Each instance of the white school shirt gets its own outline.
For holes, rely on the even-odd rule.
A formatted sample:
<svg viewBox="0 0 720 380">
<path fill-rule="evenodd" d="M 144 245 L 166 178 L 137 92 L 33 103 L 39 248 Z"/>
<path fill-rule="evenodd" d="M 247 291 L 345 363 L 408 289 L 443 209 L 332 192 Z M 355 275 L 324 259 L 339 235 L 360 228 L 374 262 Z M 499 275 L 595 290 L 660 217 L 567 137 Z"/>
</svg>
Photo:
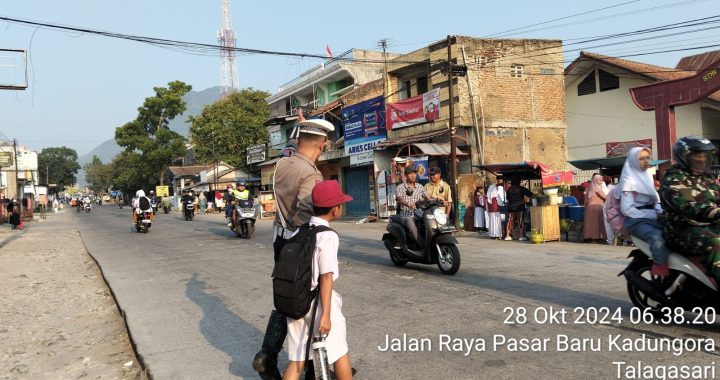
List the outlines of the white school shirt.
<svg viewBox="0 0 720 380">
<path fill-rule="evenodd" d="M 657 219 L 657 215 L 663 211 L 656 197 L 645 194 L 625 191 L 621 196 L 621 213 L 627 217 L 635 219 Z M 647 205 L 653 205 L 656 207 L 652 209 L 643 209 L 639 208 Z"/>
<path fill-rule="evenodd" d="M 337 258 L 337 254 L 339 246 L 339 238 L 336 232 L 330 231 L 323 231 L 316 234 L 316 242 L 313 260 L 312 271 L 311 290 L 314 290 L 318 285 L 318 278 L 320 275 L 333 272 L 333 281 L 337 281 L 339 274 L 339 267 Z M 309 223 L 314 226 L 320 225 L 329 227 L 329 222 L 319 217 L 312 216 Z M 294 232 L 299 232 L 299 229 Z"/>
</svg>

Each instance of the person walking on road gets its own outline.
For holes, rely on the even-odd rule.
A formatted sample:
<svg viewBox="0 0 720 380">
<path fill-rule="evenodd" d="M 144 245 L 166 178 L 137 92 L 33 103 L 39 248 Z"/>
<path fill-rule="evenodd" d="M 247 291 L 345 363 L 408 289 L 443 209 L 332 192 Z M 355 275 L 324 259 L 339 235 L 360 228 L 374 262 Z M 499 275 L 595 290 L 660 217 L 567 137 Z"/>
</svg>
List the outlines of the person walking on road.
<svg viewBox="0 0 720 380">
<path fill-rule="evenodd" d="M 323 120 L 304 120 L 301 112 L 297 112 L 300 117 L 291 137 L 297 138 L 298 144 L 296 153 L 277 162 L 274 174 L 273 185 L 277 207 L 276 217 L 273 228 L 273 240 L 274 258 L 277 262 L 281 248 L 299 227 L 309 222 L 313 213 L 312 198 L 312 190 L 316 183 L 323 181 L 322 175 L 316 166 L 316 162 L 322 152 L 329 133 L 334 131 L 334 127 L 330 122 Z M 252 365 L 262 379 L 283 379 L 277 367 L 278 354 L 281 350 L 287 334 L 287 323 L 286 316 L 274 309 L 270 315 L 261 350 L 255 355 Z"/>
</svg>

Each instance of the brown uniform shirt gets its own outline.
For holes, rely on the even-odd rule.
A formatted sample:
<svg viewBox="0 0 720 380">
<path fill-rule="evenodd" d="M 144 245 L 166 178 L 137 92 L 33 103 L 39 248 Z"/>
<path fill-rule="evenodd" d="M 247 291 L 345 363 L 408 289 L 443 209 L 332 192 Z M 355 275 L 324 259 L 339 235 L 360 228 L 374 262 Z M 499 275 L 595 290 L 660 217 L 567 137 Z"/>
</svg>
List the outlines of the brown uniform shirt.
<svg viewBox="0 0 720 380">
<path fill-rule="evenodd" d="M 274 188 L 278 209 L 285 221 L 289 230 L 293 230 L 309 221 L 313 213 L 312 198 L 312 190 L 316 183 L 323 180 L 322 175 L 310 158 L 299 152 L 288 158 L 281 159 L 276 165 L 274 176 Z M 283 226 L 279 216 L 276 212 L 275 222 L 279 225 Z"/>
<path fill-rule="evenodd" d="M 425 186 L 425 190 L 428 196 L 436 199 L 440 201 L 447 201 L 451 203 L 453 202 L 452 197 L 450 186 L 442 179 L 436 184 L 432 183 L 432 181 L 428 182 Z M 444 207 L 440 207 L 446 214 L 449 211 Z M 442 189 L 442 192 L 439 190 Z"/>
</svg>

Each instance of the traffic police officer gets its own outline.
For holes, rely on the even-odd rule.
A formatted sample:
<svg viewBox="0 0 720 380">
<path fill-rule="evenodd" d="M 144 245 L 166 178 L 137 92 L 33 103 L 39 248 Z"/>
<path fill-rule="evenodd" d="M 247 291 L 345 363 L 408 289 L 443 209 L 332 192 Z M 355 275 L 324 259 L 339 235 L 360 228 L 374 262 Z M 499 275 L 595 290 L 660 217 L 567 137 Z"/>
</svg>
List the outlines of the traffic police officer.
<svg viewBox="0 0 720 380">
<path fill-rule="evenodd" d="M 323 150 L 328 134 L 334 131 L 334 127 L 329 121 L 317 119 L 306 120 L 301 116 L 291 136 L 292 139 L 297 139 L 297 151 L 290 157 L 284 158 L 277 162 L 274 174 L 273 185 L 277 210 L 273 229 L 274 233 L 273 249 L 276 261 L 280 250 L 297 228 L 309 222 L 313 212 L 312 197 L 312 190 L 315 184 L 323 180 L 322 176 L 315 164 Z M 263 379 L 282 379 L 277 367 L 277 358 L 287 334 L 287 321 L 285 315 L 273 310 L 269 319 L 261 351 L 257 353 L 253 361 L 253 367 Z"/>
</svg>

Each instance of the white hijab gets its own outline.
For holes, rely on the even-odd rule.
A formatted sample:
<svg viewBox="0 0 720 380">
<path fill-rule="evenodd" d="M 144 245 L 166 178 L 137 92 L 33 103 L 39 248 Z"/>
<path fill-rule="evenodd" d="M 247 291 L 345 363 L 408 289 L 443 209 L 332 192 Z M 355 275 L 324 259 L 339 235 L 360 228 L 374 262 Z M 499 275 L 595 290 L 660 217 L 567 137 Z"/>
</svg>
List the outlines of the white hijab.
<svg viewBox="0 0 720 380">
<path fill-rule="evenodd" d="M 143 190 L 138 190 L 136 193 L 136 198 L 140 198 L 145 197 L 145 194 Z"/>
<path fill-rule="evenodd" d="M 639 156 L 640 152 L 648 149 L 640 147 L 634 147 L 629 152 L 623 167 L 620 181 L 615 189 L 615 194 L 616 198 L 620 198 L 622 192 L 634 192 L 647 195 L 651 197 L 656 197 L 659 201 L 659 195 L 655 189 L 653 177 L 648 171 L 640 169 Z"/>
</svg>

